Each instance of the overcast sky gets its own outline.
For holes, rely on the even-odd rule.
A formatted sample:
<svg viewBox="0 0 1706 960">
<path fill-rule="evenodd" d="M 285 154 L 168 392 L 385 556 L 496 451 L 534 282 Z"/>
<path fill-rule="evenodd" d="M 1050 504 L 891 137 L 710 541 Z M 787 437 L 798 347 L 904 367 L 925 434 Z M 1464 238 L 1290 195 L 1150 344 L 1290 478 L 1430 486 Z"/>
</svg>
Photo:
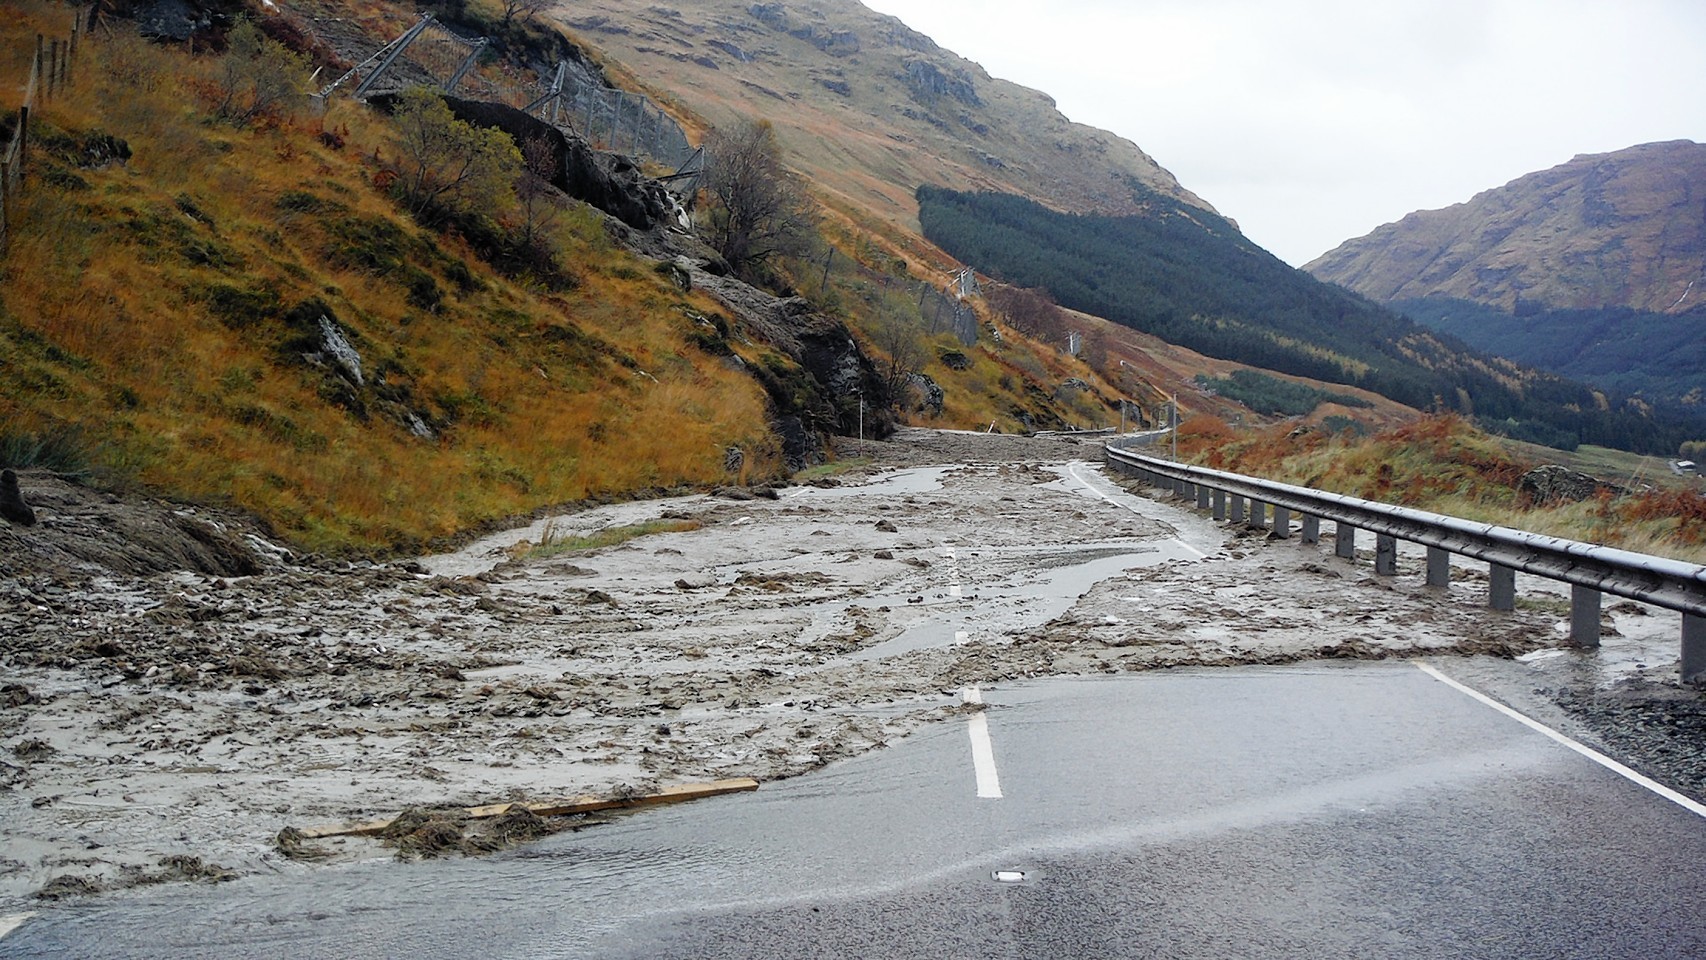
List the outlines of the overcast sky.
<svg viewBox="0 0 1706 960">
<path fill-rule="evenodd" d="M 1295 266 L 1414 210 L 1440 208 L 1581 154 L 1609 152 L 1645 142 L 1680 139 L 1706 142 L 1706 0 L 948 0 L 864 0 L 1002 78 L 1045 91 L 1067 117 L 1129 138 L 1261 245 Z"/>
</svg>

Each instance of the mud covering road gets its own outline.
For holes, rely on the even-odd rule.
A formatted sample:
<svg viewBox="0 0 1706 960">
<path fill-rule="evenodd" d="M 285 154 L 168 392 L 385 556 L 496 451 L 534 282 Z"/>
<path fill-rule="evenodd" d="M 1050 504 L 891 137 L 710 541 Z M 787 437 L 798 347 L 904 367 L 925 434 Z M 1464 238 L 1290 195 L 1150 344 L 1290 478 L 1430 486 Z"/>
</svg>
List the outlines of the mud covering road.
<svg viewBox="0 0 1706 960">
<path fill-rule="evenodd" d="M 290 555 L 243 518 L 88 490 L 36 471 L 19 474 L 42 522 L 27 528 L 0 524 L 0 901 L 77 895 L 144 883 L 219 879 L 251 871 L 309 871 L 356 859 L 482 851 L 588 823 L 513 816 L 475 825 L 433 811 L 516 800 L 641 793 L 672 784 L 748 776 L 766 780 L 798 775 L 965 712 L 960 687 L 1044 675 L 1347 657 L 1481 654 L 1482 672 L 1513 690 L 1541 693 L 1675 787 L 1701 792 L 1699 694 L 1675 685 L 1674 652 L 1663 662 L 1665 619 L 1629 604 L 1609 608 L 1606 630 L 1635 637 L 1626 670 L 1545 687 L 1581 655 L 1558 652 L 1560 610 L 1544 599 L 1500 615 L 1475 602 L 1486 586 L 1464 568 L 1448 595 L 1422 587 L 1419 573 L 1388 580 L 1319 548 L 1213 525 L 1196 513 L 1123 491 L 1101 474 L 1096 441 L 902 430 L 892 442 L 845 443 L 842 460 L 865 464 L 816 483 L 579 509 L 486 537 L 452 553 L 393 563 L 338 563 Z M 290 828 L 392 816 L 411 812 L 391 838 L 300 841 Z M 669 529 L 593 550 L 561 550 L 565 538 L 658 521 Z"/>
</svg>

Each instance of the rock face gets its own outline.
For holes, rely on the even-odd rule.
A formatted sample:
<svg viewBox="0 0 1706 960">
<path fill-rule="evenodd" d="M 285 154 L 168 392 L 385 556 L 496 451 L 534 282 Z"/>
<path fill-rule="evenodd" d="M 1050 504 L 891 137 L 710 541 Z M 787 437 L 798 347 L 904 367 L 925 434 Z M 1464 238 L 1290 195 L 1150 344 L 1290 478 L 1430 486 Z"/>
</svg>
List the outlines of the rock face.
<svg viewBox="0 0 1706 960">
<path fill-rule="evenodd" d="M 1625 307 L 1657 313 L 1682 313 L 1706 303 L 1706 145 L 1684 140 L 1643 145 L 1608 154 L 1580 156 L 1558 167 L 1523 177 L 1447 209 L 1413 213 L 1364 237 L 1348 241 L 1304 267 L 1309 273 L 1380 301 L 1446 297 L 1491 305 L 1513 313 L 1533 304 L 1554 309 Z"/>
<path fill-rule="evenodd" d="M 1598 496 L 1601 490 L 1617 496 L 1625 491 L 1620 487 L 1558 465 L 1543 465 L 1525 474 L 1519 481 L 1518 489 L 1537 505 L 1585 501 Z"/>
<path fill-rule="evenodd" d="M 512 107 L 496 103 L 445 98 L 455 117 L 471 124 L 503 130 L 519 145 L 536 139 L 547 143 L 552 151 L 553 184 L 572 197 L 584 201 L 638 230 L 649 230 L 661 223 L 675 221 L 678 206 L 661 184 L 644 176 L 625 159 L 602 156 L 577 137 L 570 137 L 548 123 Z M 386 106 L 392 95 L 370 98 L 377 105 Z"/>
<path fill-rule="evenodd" d="M 27 526 L 34 525 L 37 519 L 34 511 L 23 498 L 17 477 L 13 469 L 0 470 L 0 516 L 12 523 Z"/>
</svg>

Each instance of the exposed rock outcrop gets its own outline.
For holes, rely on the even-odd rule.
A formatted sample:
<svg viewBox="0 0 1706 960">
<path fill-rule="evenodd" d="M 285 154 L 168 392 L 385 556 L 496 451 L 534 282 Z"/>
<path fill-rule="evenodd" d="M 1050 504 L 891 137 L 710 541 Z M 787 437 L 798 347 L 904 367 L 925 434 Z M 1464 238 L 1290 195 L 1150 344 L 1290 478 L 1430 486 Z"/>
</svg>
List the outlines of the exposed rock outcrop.
<svg viewBox="0 0 1706 960">
<path fill-rule="evenodd" d="M 1603 491 L 1615 496 L 1625 492 L 1621 487 L 1569 469 L 1559 465 L 1543 465 L 1530 471 L 1519 480 L 1518 489 L 1536 505 L 1584 501 L 1595 498 Z"/>
<path fill-rule="evenodd" d="M 676 223 L 680 208 L 662 184 L 645 176 L 626 159 L 596 152 L 581 138 L 568 136 L 552 125 L 522 111 L 502 104 L 445 98 L 455 116 L 472 124 L 504 130 L 520 145 L 536 140 L 549 144 L 552 154 L 553 184 L 572 197 L 586 202 L 638 230 L 649 230 L 663 222 Z"/>
</svg>

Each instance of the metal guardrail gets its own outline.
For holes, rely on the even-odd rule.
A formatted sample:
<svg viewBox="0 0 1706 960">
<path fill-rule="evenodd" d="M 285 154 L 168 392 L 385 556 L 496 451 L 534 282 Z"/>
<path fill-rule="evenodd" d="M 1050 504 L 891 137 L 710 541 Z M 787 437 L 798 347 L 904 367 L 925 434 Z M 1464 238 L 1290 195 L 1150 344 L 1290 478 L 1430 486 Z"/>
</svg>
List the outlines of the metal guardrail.
<svg viewBox="0 0 1706 960">
<path fill-rule="evenodd" d="M 1169 490 L 1213 513 L 1214 518 L 1266 529 L 1271 506 L 1273 536 L 1290 537 L 1292 516 L 1299 516 L 1303 541 L 1318 542 L 1321 520 L 1334 521 L 1337 555 L 1354 559 L 1356 530 L 1368 530 L 1376 535 L 1375 573 L 1388 576 L 1396 574 L 1396 542 L 1402 540 L 1427 547 L 1427 584 L 1442 587 L 1449 583 L 1449 558 L 1453 554 L 1487 562 L 1490 566 L 1489 605 L 1506 611 L 1514 607 L 1517 571 L 1571 584 L 1571 639 L 1581 647 L 1599 646 L 1601 594 L 1608 593 L 1682 613 L 1682 677 L 1685 682 L 1706 677 L 1706 566 L 1559 538 L 1144 456 L 1111 444 L 1106 447 L 1106 461 L 1115 470 Z"/>
</svg>

